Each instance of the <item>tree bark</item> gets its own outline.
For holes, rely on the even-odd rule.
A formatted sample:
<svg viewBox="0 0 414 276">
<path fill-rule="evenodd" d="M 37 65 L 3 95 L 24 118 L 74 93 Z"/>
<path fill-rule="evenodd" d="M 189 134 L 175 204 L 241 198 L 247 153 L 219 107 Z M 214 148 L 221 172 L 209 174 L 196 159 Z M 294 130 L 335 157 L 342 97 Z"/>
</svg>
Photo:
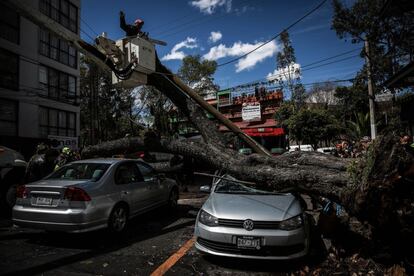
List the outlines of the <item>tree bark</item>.
<svg viewBox="0 0 414 276">
<path fill-rule="evenodd" d="M 406 181 L 414 177 L 414 160 L 412 151 L 400 144 L 398 139 L 392 135 L 379 137 L 374 142 L 365 158 L 361 159 L 343 159 L 321 153 L 311 152 L 295 152 L 275 157 L 271 157 L 254 154 L 247 156 L 239 154 L 227 146 L 226 137 L 218 131 L 216 123 L 205 116 L 205 112 L 197 105 L 188 98 L 175 86 L 164 77 L 171 78 L 171 72 L 158 61 L 157 66 L 157 72 L 149 76 L 149 83 L 167 96 L 199 131 L 203 138 L 199 140 L 163 138 L 159 138 L 155 133 L 149 132 L 144 138 L 134 137 L 121 139 L 104 143 L 86 148 L 82 153 L 83 157 L 104 156 L 136 151 L 143 149 L 173 153 L 193 158 L 199 163 L 204 163 L 212 168 L 223 170 L 239 179 L 254 182 L 260 185 L 270 186 L 277 191 L 295 191 L 308 194 L 312 196 L 324 196 L 344 206 L 348 213 L 362 221 L 369 223 L 374 229 L 408 229 L 412 232 L 414 228 L 414 206 L 412 199 L 414 195 L 414 184 Z"/>
</svg>

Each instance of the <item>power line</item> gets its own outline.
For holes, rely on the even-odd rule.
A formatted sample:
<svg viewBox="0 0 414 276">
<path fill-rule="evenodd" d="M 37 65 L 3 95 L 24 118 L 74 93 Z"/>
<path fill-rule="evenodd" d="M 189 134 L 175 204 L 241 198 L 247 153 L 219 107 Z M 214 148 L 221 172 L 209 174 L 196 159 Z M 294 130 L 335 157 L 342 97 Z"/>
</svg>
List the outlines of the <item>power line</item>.
<svg viewBox="0 0 414 276">
<path fill-rule="evenodd" d="M 224 15 L 202 18 L 196 18 L 192 20 L 190 20 L 182 24 L 175 27 L 169 28 L 167 30 L 159 32 L 155 32 L 155 36 L 161 36 L 166 37 L 179 33 L 188 28 L 187 25 L 189 25 L 194 22 L 201 21 L 197 23 L 199 24 L 192 24 L 191 27 L 198 25 L 202 23 L 205 23 L 214 19 L 218 19 L 228 15 L 224 14 Z M 174 30 L 177 32 L 170 33 L 170 31 L 172 31 Z M 181 31 L 176 31 L 178 29 Z"/>
<path fill-rule="evenodd" d="M 80 19 L 92 32 L 93 33 L 97 36 L 98 36 L 98 33 L 94 31 L 94 30 L 85 20 L 84 21 L 80 15 L 79 17 Z"/>
<path fill-rule="evenodd" d="M 350 82 L 354 80 L 355 80 L 355 78 L 351 78 L 349 79 L 344 79 L 336 80 L 332 80 L 316 82 L 301 84 L 305 86 L 320 84 L 323 84 L 329 82 L 333 83 L 346 82 Z"/>
<path fill-rule="evenodd" d="M 351 59 L 355 57 L 359 57 L 359 53 L 358 55 L 355 55 L 348 57 L 338 60 L 322 64 L 318 65 L 308 68 L 303 69 L 302 71 L 305 71 L 314 69 L 328 65 L 340 62 Z"/>
<path fill-rule="evenodd" d="M 80 29 L 80 31 L 86 35 L 93 41 L 95 41 L 95 38 L 94 38 L 86 32 L 84 30 Z"/>
<path fill-rule="evenodd" d="M 213 20 L 222 18 L 228 16 L 228 13 L 221 14 L 217 13 L 215 15 L 207 17 L 201 17 L 197 16 L 190 20 L 180 25 L 173 27 L 170 26 L 172 25 L 164 25 L 170 27 L 170 28 L 160 32 L 155 32 L 155 36 L 159 36 L 165 34 L 167 34 L 162 37 L 168 37 L 181 32 L 185 30 L 201 24 L 201 23 L 205 23 Z M 240 1 L 239 5 L 243 5 L 246 3 L 252 1 L 250 0 L 246 0 L 241 2 Z M 189 27 L 184 27 L 186 26 L 192 23 L 197 21 L 201 21 L 199 23 L 195 24 L 193 24 Z M 260 1 L 264 1 L 262 0 L 256 0 L 256 3 Z M 179 32 L 175 30 L 180 29 Z M 175 32 L 170 33 L 168 32 L 173 31 Z"/>
<path fill-rule="evenodd" d="M 303 66 L 301 67 L 303 68 L 317 64 L 331 59 L 345 55 L 353 52 L 362 50 L 362 48 L 357 48 L 359 49 L 355 49 L 338 54 L 321 60 L 314 62 L 311 63 Z"/>
<path fill-rule="evenodd" d="M 311 65 L 315 64 L 331 59 L 335 57 L 338 57 L 343 55 L 354 51 L 358 50 L 360 49 L 354 49 L 354 50 L 346 52 L 327 58 L 317 61 L 310 63 L 301 67 L 301 69 L 304 68 L 306 69 L 300 71 L 306 71 L 311 70 L 328 65 L 344 61 L 358 56 L 360 55 L 356 55 L 345 58 L 327 63 L 322 64 L 308 68 L 305 68 Z M 249 83 L 253 83 L 265 80 L 268 80 L 268 78 L 279 77 L 286 75 L 283 73 L 280 73 L 276 74 L 270 75 L 265 78 L 263 78 L 256 80 L 248 82 Z"/>
<path fill-rule="evenodd" d="M 354 58 L 360 56 L 358 55 L 354 55 L 349 57 L 322 64 L 308 68 L 306 68 L 301 71 L 306 71 L 311 70 L 328 65 L 340 62 Z M 333 58 L 342 56 L 361 49 L 356 49 L 342 53 L 326 58 L 308 64 L 303 66 L 302 68 L 307 67 L 311 65 L 320 63 L 321 62 L 329 60 Z M 268 78 L 271 77 L 279 77 L 285 75 L 282 73 L 278 73 L 280 74 L 275 74 L 268 76 L 265 78 L 263 78 L 245 83 L 246 84 L 254 83 L 266 80 L 267 81 L 269 82 Z M 175 76 L 177 75 L 172 73 L 155 72 L 154 73 L 162 75 Z M 349 79 L 352 80 L 354 79 Z"/>
<path fill-rule="evenodd" d="M 241 58 L 246 57 L 246 56 L 262 47 L 274 40 L 281 35 L 281 33 L 284 31 L 280 32 L 274 36 L 269 40 L 265 42 L 248 52 L 244 54 L 243 55 L 228 61 L 217 65 L 217 67 L 219 67 L 227 65 L 241 59 Z M 323 1 L 310 11 L 300 18 L 293 23 L 288 26 L 288 27 L 283 30 L 286 31 L 293 27 L 320 8 L 321 6 L 327 2 L 327 0 L 323 0 Z"/>
</svg>

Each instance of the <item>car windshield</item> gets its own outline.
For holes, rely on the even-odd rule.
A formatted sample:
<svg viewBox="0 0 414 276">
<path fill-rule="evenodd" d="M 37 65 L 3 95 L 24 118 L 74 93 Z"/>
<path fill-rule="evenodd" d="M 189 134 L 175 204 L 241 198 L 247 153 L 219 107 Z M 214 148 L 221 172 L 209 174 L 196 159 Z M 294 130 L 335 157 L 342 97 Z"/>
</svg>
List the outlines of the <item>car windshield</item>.
<svg viewBox="0 0 414 276">
<path fill-rule="evenodd" d="M 214 192 L 216 193 L 237 194 L 244 194 L 265 195 L 270 195 L 281 194 L 276 192 L 269 188 L 269 189 L 264 187 L 256 188 L 258 187 L 253 188 L 248 186 L 253 186 L 253 183 L 251 184 L 237 182 L 230 179 L 221 179 L 221 180 L 217 182 Z"/>
<path fill-rule="evenodd" d="M 61 168 L 48 177 L 47 179 L 72 180 L 85 180 L 98 181 L 106 171 L 109 168 L 110 164 L 96 163 L 73 163 L 68 165 Z"/>
</svg>

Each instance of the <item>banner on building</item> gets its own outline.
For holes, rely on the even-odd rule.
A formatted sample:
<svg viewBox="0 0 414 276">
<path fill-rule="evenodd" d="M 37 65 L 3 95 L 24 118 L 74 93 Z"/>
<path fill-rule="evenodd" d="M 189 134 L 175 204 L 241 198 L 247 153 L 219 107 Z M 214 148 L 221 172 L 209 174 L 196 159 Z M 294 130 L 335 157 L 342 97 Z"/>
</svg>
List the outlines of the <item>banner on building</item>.
<svg viewBox="0 0 414 276">
<path fill-rule="evenodd" d="M 242 117 L 243 121 L 260 121 L 261 119 L 261 109 L 260 104 L 256 105 L 246 105 L 242 107 Z"/>
<path fill-rule="evenodd" d="M 393 97 L 393 94 L 389 92 L 389 93 L 376 94 L 375 97 L 375 101 L 378 102 L 388 102 L 392 101 Z"/>
<path fill-rule="evenodd" d="M 78 137 L 57 136 L 54 135 L 48 135 L 48 139 L 52 142 L 53 148 L 57 149 L 61 149 L 64 147 L 68 147 L 73 150 L 78 150 Z"/>
</svg>

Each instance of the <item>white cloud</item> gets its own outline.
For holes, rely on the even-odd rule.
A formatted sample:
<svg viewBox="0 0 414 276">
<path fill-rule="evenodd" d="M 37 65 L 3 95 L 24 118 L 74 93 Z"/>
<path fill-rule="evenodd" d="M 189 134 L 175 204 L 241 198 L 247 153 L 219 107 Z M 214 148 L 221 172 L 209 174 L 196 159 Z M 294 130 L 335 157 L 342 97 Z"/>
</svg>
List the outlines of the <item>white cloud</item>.
<svg viewBox="0 0 414 276">
<path fill-rule="evenodd" d="M 197 48 L 198 46 L 196 42 L 196 38 L 187 37 L 186 40 L 180 42 L 173 47 L 170 53 L 162 57 L 161 60 L 165 61 L 172 60 L 181 60 L 187 55 L 180 49 L 185 48 L 190 49 Z"/>
<path fill-rule="evenodd" d="M 293 79 L 299 78 L 300 76 L 300 68 L 301 68 L 300 64 L 296 63 L 291 63 L 291 65 L 287 67 L 279 69 L 276 69 L 272 72 L 268 74 L 266 78 L 269 80 L 272 80 L 283 81 L 287 80 L 289 76 Z"/>
<path fill-rule="evenodd" d="M 190 2 L 191 5 L 195 7 L 199 8 L 200 11 L 207 14 L 213 14 L 216 8 L 218 7 L 225 6 L 227 12 L 231 11 L 232 0 L 195 0 Z"/>
<path fill-rule="evenodd" d="M 222 40 L 222 34 L 220 31 L 214 32 L 213 30 L 210 34 L 210 36 L 208 40 L 213 43 L 214 43 L 220 40 L 221 38 Z"/>
<path fill-rule="evenodd" d="M 204 59 L 215 60 L 226 57 L 236 57 L 241 56 L 253 50 L 259 46 L 263 44 L 263 42 L 258 42 L 254 44 L 237 42 L 230 47 L 225 46 L 224 44 L 220 44 L 211 48 L 209 52 L 203 56 Z M 274 55 L 278 51 L 278 47 L 275 41 L 271 41 L 271 42 L 265 45 L 244 57 L 238 60 L 236 64 L 236 73 L 244 70 L 253 68 L 256 64 Z"/>
</svg>

